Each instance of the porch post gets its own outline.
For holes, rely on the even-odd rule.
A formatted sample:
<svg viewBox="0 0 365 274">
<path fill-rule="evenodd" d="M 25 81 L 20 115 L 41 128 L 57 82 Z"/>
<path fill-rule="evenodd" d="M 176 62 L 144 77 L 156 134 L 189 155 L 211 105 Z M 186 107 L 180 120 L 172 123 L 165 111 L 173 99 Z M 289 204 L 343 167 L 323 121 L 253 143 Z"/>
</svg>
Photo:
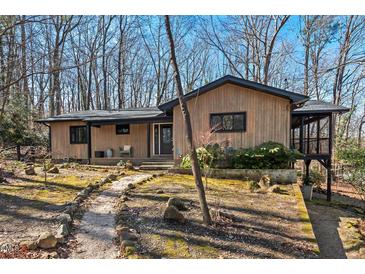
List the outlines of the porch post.
<svg viewBox="0 0 365 274">
<path fill-rule="evenodd" d="M 150 138 L 151 134 L 150 133 L 151 127 L 151 123 L 148 123 L 147 126 L 147 157 L 150 158 L 151 154 L 150 152 L 151 148 Z"/>
<path fill-rule="evenodd" d="M 92 155 L 91 148 L 91 124 L 89 121 L 87 124 L 87 140 L 88 150 L 87 148 L 88 161 L 89 165 L 91 162 L 91 153 Z"/>
<path fill-rule="evenodd" d="M 327 201 L 331 201 L 331 193 L 332 175 L 332 154 L 333 136 L 333 123 L 332 118 L 333 120 L 332 113 L 329 116 L 329 140 L 328 144 L 329 156 L 329 160 L 328 158 L 326 165 L 327 163 Z"/>
<path fill-rule="evenodd" d="M 305 117 L 301 116 L 300 132 L 299 136 L 301 137 L 299 137 L 300 141 L 299 139 L 300 145 L 300 152 L 303 153 L 304 153 L 304 141 L 303 143 L 304 139 L 303 133 L 304 123 L 304 118 Z"/>
</svg>

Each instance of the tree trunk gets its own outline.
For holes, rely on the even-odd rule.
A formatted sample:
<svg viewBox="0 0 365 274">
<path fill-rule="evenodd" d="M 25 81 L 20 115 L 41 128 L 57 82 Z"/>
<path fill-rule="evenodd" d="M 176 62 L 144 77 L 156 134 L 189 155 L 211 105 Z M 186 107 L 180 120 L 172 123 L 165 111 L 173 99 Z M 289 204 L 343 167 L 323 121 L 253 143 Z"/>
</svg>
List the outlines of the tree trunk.
<svg viewBox="0 0 365 274">
<path fill-rule="evenodd" d="M 178 97 L 181 110 L 186 131 L 186 138 L 192 164 L 192 169 L 195 180 L 196 187 L 198 192 L 201 209 L 203 216 L 203 220 L 205 224 L 210 225 L 212 222 L 207 203 L 205 195 L 204 185 L 203 185 L 201 173 L 195 148 L 193 140 L 192 129 L 189 111 L 187 105 L 183 96 L 183 90 L 178 66 L 175 54 L 174 40 L 172 35 L 170 23 L 169 16 L 165 15 L 165 25 L 170 47 L 171 61 L 174 71 L 174 77 L 176 85 L 176 92 Z"/>
</svg>

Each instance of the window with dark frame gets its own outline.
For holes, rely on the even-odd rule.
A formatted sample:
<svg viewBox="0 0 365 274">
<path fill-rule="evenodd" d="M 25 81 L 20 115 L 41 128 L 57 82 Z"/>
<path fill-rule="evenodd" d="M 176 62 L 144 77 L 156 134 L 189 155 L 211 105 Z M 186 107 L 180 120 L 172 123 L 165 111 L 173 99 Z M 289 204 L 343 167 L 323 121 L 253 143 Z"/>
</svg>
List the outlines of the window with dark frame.
<svg viewBox="0 0 365 274">
<path fill-rule="evenodd" d="M 128 124 L 118 124 L 120 125 L 116 125 L 116 134 L 119 135 L 130 134 L 130 125 Z"/>
<path fill-rule="evenodd" d="M 70 126 L 70 144 L 86 144 L 87 142 L 87 127 L 85 126 Z"/>
<path fill-rule="evenodd" d="M 211 131 L 214 132 L 245 132 L 246 130 L 246 112 L 237 112 L 235 113 L 216 113 L 210 114 L 210 121 Z"/>
</svg>

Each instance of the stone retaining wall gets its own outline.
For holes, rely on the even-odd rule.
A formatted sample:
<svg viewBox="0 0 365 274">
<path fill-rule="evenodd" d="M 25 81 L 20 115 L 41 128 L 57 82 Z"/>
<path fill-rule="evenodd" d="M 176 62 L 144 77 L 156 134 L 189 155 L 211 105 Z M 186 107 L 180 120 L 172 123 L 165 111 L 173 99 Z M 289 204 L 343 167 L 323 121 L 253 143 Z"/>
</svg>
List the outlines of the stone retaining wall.
<svg viewBox="0 0 365 274">
<path fill-rule="evenodd" d="M 272 182 L 283 183 L 295 183 L 297 180 L 297 174 L 295 169 L 211 169 L 210 172 L 209 177 L 215 178 L 238 179 L 247 179 L 252 180 L 259 181 L 263 175 L 268 175 L 271 179 Z M 190 169 L 173 168 L 168 171 L 172 173 L 188 174 L 192 174 L 192 170 Z"/>
</svg>

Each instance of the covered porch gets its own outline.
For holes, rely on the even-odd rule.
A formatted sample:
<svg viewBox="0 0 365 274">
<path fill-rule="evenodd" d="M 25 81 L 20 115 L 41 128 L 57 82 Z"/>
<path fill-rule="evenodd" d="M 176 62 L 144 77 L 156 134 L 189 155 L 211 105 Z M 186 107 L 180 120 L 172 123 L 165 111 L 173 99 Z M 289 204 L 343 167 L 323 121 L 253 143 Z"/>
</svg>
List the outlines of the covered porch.
<svg viewBox="0 0 365 274">
<path fill-rule="evenodd" d="M 112 165 L 116 164 L 121 160 L 125 161 L 129 160 L 138 165 L 147 161 L 166 161 L 173 160 L 172 135 L 172 121 L 165 120 L 161 121 L 153 121 L 146 123 L 131 121 L 121 121 L 105 124 L 87 123 L 88 141 L 87 145 L 88 149 L 88 159 L 91 164 L 107 164 Z M 119 133 L 124 130 L 126 132 Z"/>
<path fill-rule="evenodd" d="M 129 117 L 125 115 L 122 117 L 113 117 L 106 119 L 95 118 L 95 117 L 85 119 L 87 136 L 87 156 L 89 163 L 103 165 L 115 165 L 121 160 L 126 161 L 131 160 L 134 164 L 139 165 L 145 162 L 164 162 L 173 160 L 172 123 L 172 116 L 168 116 L 161 114 L 139 117 Z"/>
<path fill-rule="evenodd" d="M 309 176 L 310 166 L 311 162 L 315 160 L 319 162 L 327 171 L 326 182 L 327 180 L 327 200 L 331 201 L 332 169 L 332 157 L 335 128 L 335 115 L 341 114 L 350 110 L 344 107 L 331 104 L 326 102 L 310 100 L 305 103 L 303 107 L 293 110 L 291 121 L 291 147 L 296 149 L 303 154 L 303 160 L 305 164 L 305 176 Z"/>
</svg>

